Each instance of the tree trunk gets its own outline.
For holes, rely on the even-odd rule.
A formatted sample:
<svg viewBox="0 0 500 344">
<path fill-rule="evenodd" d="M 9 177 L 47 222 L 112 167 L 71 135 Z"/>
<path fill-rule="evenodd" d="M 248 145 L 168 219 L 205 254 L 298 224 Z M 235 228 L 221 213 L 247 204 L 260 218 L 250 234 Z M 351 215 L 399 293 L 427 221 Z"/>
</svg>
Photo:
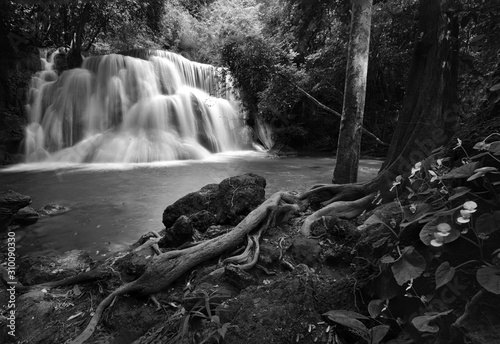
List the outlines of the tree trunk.
<svg viewBox="0 0 500 344">
<path fill-rule="evenodd" d="M 453 0 L 421 0 L 419 12 L 420 17 L 419 22 L 420 39 L 416 44 L 407 84 L 403 106 L 387 157 L 381 169 L 381 173 L 392 180 L 398 175 L 402 175 L 409 172 L 415 163 L 422 160 L 431 154 L 432 150 L 447 143 L 451 138 L 456 130 L 458 106 L 457 92 L 458 72 L 458 19 L 450 10 Z"/>
<path fill-rule="evenodd" d="M 338 141 L 336 164 L 333 177 L 333 182 L 343 184 L 356 182 L 357 180 L 359 157 L 365 101 L 367 78 L 369 51 L 370 32 L 372 8 L 372 0 L 352 0 L 352 12 L 349 47 L 344 96 L 344 101 Z"/>
<path fill-rule="evenodd" d="M 351 185 L 326 185 L 314 188 L 302 194 L 299 198 L 308 202 L 320 202 L 328 207 L 310 215 L 310 221 L 306 220 L 301 230 L 302 234 L 309 235 L 312 223 L 320 217 L 325 216 L 348 217 L 369 207 L 369 203 L 357 202 L 364 197 L 380 191 L 383 202 L 389 201 L 397 195 L 389 189 L 397 175 L 403 175 L 409 172 L 414 164 L 430 155 L 433 150 L 449 141 L 456 129 L 458 105 L 457 91 L 458 73 L 458 19 L 451 11 L 451 5 L 455 4 L 454 0 L 421 0 L 419 13 L 420 17 L 419 24 L 420 39 L 416 44 L 401 115 L 398 120 L 398 125 L 389 149 L 389 154 L 377 177 L 366 183 Z M 336 170 L 346 164 L 337 160 Z M 338 206 L 334 202 L 349 201 Z M 349 167 L 345 165 L 344 169 L 349 172 Z"/>
</svg>

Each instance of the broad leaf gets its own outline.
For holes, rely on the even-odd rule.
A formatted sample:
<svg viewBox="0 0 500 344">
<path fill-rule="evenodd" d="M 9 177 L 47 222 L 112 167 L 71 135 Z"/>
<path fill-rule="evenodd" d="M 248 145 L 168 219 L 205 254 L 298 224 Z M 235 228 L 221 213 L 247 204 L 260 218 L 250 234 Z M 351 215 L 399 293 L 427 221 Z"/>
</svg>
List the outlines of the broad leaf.
<svg viewBox="0 0 500 344">
<path fill-rule="evenodd" d="M 478 35 L 477 35 L 473 37 L 469 40 L 469 44 L 473 45 L 475 44 L 479 44 L 479 40 L 480 41 L 484 39 L 486 35 L 484 34 L 480 34 Z"/>
<path fill-rule="evenodd" d="M 429 325 L 429 322 L 443 315 L 446 315 L 453 311 L 449 310 L 441 313 L 427 313 L 422 316 L 418 316 L 413 319 L 412 318 L 412 323 L 415 327 L 415 328 L 421 332 L 428 332 L 435 333 L 439 331 L 439 327 L 435 325 Z"/>
<path fill-rule="evenodd" d="M 491 87 L 490 90 L 491 91 L 493 92 L 494 91 L 500 90 L 500 83 L 498 84 L 497 84 Z"/>
<path fill-rule="evenodd" d="M 378 325 L 376 326 L 375 326 L 369 330 L 368 335 L 371 340 L 370 341 L 371 344 L 378 344 L 385 336 L 391 327 L 387 325 Z"/>
<path fill-rule="evenodd" d="M 333 321 L 337 323 L 354 329 L 360 331 L 365 334 L 369 331 L 368 330 L 365 325 L 355 318 L 350 316 L 346 315 L 348 313 L 352 313 L 362 317 L 362 315 L 353 312 L 334 310 L 335 311 L 330 311 L 323 314 Z M 363 317 L 367 319 L 367 317 Z"/>
<path fill-rule="evenodd" d="M 449 198 L 450 201 L 458 198 L 466 194 L 472 190 L 466 187 L 456 187 L 458 188 L 454 188 L 452 194 Z"/>
<path fill-rule="evenodd" d="M 461 235 L 460 231 L 456 229 L 456 226 L 454 222 L 450 221 L 448 217 L 439 217 L 425 224 L 421 230 L 419 235 L 421 240 L 425 245 L 429 246 L 431 241 L 435 238 L 434 234 L 439 231 L 437 229 L 437 225 L 441 223 L 448 223 L 452 229 L 449 232 L 450 234 L 442 239 L 444 244 L 454 241 Z"/>
<path fill-rule="evenodd" d="M 500 269 L 493 267 L 489 266 L 485 266 L 477 270 L 476 277 L 479 284 L 488 291 L 498 295 L 500 292 Z"/>
<path fill-rule="evenodd" d="M 359 313 L 353 311 L 343 310 L 333 310 L 325 313 L 322 315 L 328 315 L 341 316 L 364 320 L 368 320 L 370 319 L 366 316 Z"/>
<path fill-rule="evenodd" d="M 449 262 L 446 261 L 439 266 L 435 272 L 436 288 L 437 289 L 443 286 L 452 280 L 455 274 L 455 267 L 451 267 L 449 263 Z"/>
<path fill-rule="evenodd" d="M 453 169 L 449 172 L 441 177 L 441 179 L 450 179 L 463 178 L 467 178 L 473 175 L 474 174 L 474 170 L 477 168 L 478 162 L 474 162 L 472 163 L 466 164 L 459 167 Z"/>
<path fill-rule="evenodd" d="M 500 155 L 500 141 L 496 141 L 491 143 L 490 144 L 488 150 L 491 153 L 495 155 Z"/>
<path fill-rule="evenodd" d="M 387 242 L 389 238 L 387 237 L 382 237 L 382 238 L 373 243 L 372 246 L 374 248 L 378 248 L 384 246 Z"/>
<path fill-rule="evenodd" d="M 500 229 L 500 211 L 496 211 L 492 213 L 486 213 L 479 216 L 475 223 L 476 231 L 483 234 L 488 235 Z"/>
<path fill-rule="evenodd" d="M 397 261 L 392 265 L 391 269 L 398 284 L 402 285 L 412 279 L 416 279 L 422 274 L 426 267 L 426 263 L 424 258 L 419 252 L 415 250 L 413 246 L 408 246 L 403 250 L 402 254 L 402 258 Z"/>
<path fill-rule="evenodd" d="M 421 219 L 434 212 L 432 208 L 429 204 L 425 203 L 418 203 L 414 205 L 416 206 L 416 208 L 414 214 L 411 210 L 409 206 L 405 207 L 404 210 L 404 223 L 399 224 L 401 227 L 405 227 Z"/>
<path fill-rule="evenodd" d="M 368 311 L 371 317 L 374 318 L 378 317 L 382 311 L 382 310 L 385 306 L 385 301 L 378 299 L 374 299 L 376 300 L 371 300 L 369 304 L 368 305 Z"/>
</svg>

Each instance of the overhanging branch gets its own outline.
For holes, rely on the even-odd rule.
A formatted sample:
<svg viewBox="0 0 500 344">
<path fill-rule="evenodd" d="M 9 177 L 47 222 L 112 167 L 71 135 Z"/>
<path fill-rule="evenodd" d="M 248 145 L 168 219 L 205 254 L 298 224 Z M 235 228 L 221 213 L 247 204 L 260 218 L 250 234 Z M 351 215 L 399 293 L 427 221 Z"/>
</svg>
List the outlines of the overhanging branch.
<svg viewBox="0 0 500 344">
<path fill-rule="evenodd" d="M 338 112 L 330 108 L 319 101 L 287 77 L 281 73 L 280 72 L 276 72 L 276 74 L 280 76 L 289 83 L 294 86 L 294 87 L 308 98 L 314 102 L 317 106 L 326 111 L 342 119 L 342 115 Z M 362 132 L 367 135 L 374 139 L 376 142 L 383 146 L 388 146 L 390 145 L 386 143 L 381 140 L 375 135 L 365 128 L 361 127 Z"/>
</svg>

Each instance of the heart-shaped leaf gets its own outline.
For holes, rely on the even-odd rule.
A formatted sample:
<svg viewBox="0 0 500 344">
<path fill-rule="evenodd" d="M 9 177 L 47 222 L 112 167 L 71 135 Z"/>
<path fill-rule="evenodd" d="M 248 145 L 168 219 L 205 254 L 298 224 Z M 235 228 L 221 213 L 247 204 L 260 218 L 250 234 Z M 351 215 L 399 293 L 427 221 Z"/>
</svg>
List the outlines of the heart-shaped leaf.
<svg viewBox="0 0 500 344">
<path fill-rule="evenodd" d="M 368 330 L 365 325 L 355 318 L 348 315 L 347 314 L 351 313 L 357 316 L 361 316 L 367 319 L 368 318 L 354 312 L 334 310 L 333 311 L 329 311 L 323 314 L 333 321 L 337 323 L 354 329 L 360 331 L 365 334 L 369 331 Z"/>
<path fill-rule="evenodd" d="M 485 235 L 488 235 L 500 229 L 500 211 L 496 211 L 492 213 L 485 213 L 478 217 L 475 223 L 476 231 Z"/>
<path fill-rule="evenodd" d="M 449 262 L 446 261 L 439 266 L 435 272 L 436 288 L 437 289 L 441 287 L 446 284 L 452 280 L 455 274 L 455 267 L 451 267 L 449 263 Z"/>
<path fill-rule="evenodd" d="M 479 284 L 488 291 L 498 295 L 500 292 L 500 269 L 493 267 L 489 266 L 485 266 L 477 270 L 476 277 Z"/>
<path fill-rule="evenodd" d="M 374 299 L 376 300 L 371 300 L 369 304 L 368 305 L 368 311 L 371 317 L 374 318 L 378 317 L 382 311 L 382 310 L 385 306 L 385 301 L 378 299 Z"/>
<path fill-rule="evenodd" d="M 370 343 L 373 344 L 378 344 L 385 336 L 391 327 L 387 325 L 377 325 L 370 329 L 368 333 L 368 337 L 370 338 Z"/>
<path fill-rule="evenodd" d="M 419 235 L 421 240 L 425 245 L 429 246 L 431 241 L 435 238 L 434 234 L 438 232 L 437 225 L 441 223 L 446 223 L 450 225 L 451 229 L 448 236 L 443 237 L 442 242 L 445 244 L 453 241 L 460 237 L 460 231 L 456 229 L 456 226 L 454 222 L 450 221 L 448 217 L 439 217 L 425 224 L 421 230 Z"/>
<path fill-rule="evenodd" d="M 422 316 L 418 316 L 412 319 L 412 323 L 418 331 L 425 332 L 435 333 L 439 331 L 439 327 L 436 325 L 429 325 L 429 322 L 443 315 L 446 315 L 453 311 L 449 310 L 441 313 L 427 313 Z"/>
<path fill-rule="evenodd" d="M 391 269 L 398 284 L 402 285 L 407 282 L 418 277 L 422 274 L 426 267 L 426 263 L 424 258 L 419 252 L 415 250 L 413 246 L 408 246 L 403 250 L 402 254 L 402 258 L 397 261 L 392 265 Z"/>
<path fill-rule="evenodd" d="M 419 220 L 432 213 L 433 213 L 433 209 L 432 208 L 429 204 L 425 203 L 416 203 L 418 204 L 414 204 L 414 208 L 410 209 L 410 207 L 409 206 L 404 208 L 404 219 L 403 223 L 400 224 L 401 227 L 405 227 Z M 414 209 L 414 211 L 411 210 Z"/>
<path fill-rule="evenodd" d="M 474 174 L 474 170 L 477 168 L 478 162 L 473 162 L 453 169 L 449 172 L 441 177 L 439 178 L 444 179 L 452 179 L 463 178 L 467 178 L 473 175 Z"/>
</svg>

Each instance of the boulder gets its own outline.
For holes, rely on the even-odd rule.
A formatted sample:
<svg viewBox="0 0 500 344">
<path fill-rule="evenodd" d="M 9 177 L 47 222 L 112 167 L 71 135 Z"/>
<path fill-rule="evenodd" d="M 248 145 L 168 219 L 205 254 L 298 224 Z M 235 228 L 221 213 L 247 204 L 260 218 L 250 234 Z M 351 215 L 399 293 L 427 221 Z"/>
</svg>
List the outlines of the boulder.
<svg viewBox="0 0 500 344">
<path fill-rule="evenodd" d="M 2 231 L 11 223 L 13 215 L 23 208 L 27 206 L 32 202 L 30 196 L 23 195 L 11 190 L 0 192 L 0 231 Z"/>
<path fill-rule="evenodd" d="M 166 208 L 163 214 L 163 223 L 167 229 L 172 226 L 180 216 L 184 215 L 188 217 L 197 214 L 191 221 L 195 223 L 194 227 L 205 227 L 207 223 L 216 224 L 236 224 L 258 206 L 265 200 L 265 192 L 266 180 L 262 177 L 252 173 L 242 175 L 228 178 L 224 180 L 219 184 L 208 184 L 198 191 L 188 194 Z"/>
<path fill-rule="evenodd" d="M 27 206 L 27 207 L 22 208 L 13 216 L 12 220 L 16 223 L 23 226 L 29 225 L 37 222 L 39 218 L 39 214 L 36 211 L 36 210 L 31 207 Z"/>
</svg>

